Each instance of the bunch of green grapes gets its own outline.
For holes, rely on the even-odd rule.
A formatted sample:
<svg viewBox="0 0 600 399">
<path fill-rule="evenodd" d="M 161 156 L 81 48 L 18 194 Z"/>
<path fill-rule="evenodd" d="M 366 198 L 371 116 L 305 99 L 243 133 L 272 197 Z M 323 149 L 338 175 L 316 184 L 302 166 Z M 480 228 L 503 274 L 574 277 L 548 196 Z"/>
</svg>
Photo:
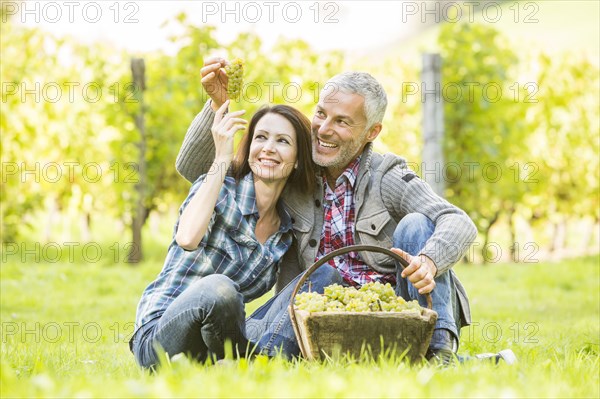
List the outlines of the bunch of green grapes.
<svg viewBox="0 0 600 399">
<path fill-rule="evenodd" d="M 337 300 L 341 301 L 344 296 L 345 291 L 344 287 L 338 284 L 333 284 L 324 288 L 324 294 L 325 296 L 333 301 Z"/>
<path fill-rule="evenodd" d="M 243 68 L 244 62 L 241 58 L 236 58 L 224 67 L 227 74 L 228 78 L 227 92 L 230 99 L 237 101 L 240 95 L 243 83 Z"/>
<path fill-rule="evenodd" d="M 416 300 L 408 302 L 402 298 L 396 296 L 393 287 L 388 283 L 384 285 L 378 282 L 364 284 L 359 290 L 353 287 L 346 287 L 336 284 L 325 287 L 323 295 L 312 292 L 303 293 L 296 296 L 295 304 L 299 309 L 311 312 L 329 311 L 365 312 L 372 311 L 399 312 L 409 312 L 420 314 L 422 309 Z"/>
<path fill-rule="evenodd" d="M 383 284 L 379 282 L 371 282 L 364 285 L 359 290 L 368 293 L 372 293 L 378 296 L 381 301 L 386 302 L 390 302 L 396 298 L 395 292 L 393 288 L 389 283 Z"/>
<path fill-rule="evenodd" d="M 334 301 L 327 301 L 325 307 L 325 311 L 345 311 L 345 305 L 341 302 L 337 300 L 332 300 Z"/>
<path fill-rule="evenodd" d="M 327 300 L 325 296 L 319 294 L 314 292 L 307 292 L 296 296 L 295 301 L 296 306 L 300 309 L 305 310 L 311 312 L 320 312 L 326 310 L 326 304 Z"/>
</svg>

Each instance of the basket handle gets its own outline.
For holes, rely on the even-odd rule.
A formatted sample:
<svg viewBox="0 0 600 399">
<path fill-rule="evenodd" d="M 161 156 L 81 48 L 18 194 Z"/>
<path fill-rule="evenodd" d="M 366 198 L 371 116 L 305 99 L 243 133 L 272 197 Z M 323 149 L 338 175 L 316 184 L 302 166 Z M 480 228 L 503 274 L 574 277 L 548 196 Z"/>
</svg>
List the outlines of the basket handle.
<svg viewBox="0 0 600 399">
<path fill-rule="evenodd" d="M 299 333 L 298 322 L 294 305 L 295 298 L 298 292 L 304 283 L 313 272 L 325 263 L 337 256 L 354 251 L 366 251 L 383 253 L 390 256 L 399 262 L 403 269 L 408 266 L 408 262 L 404 258 L 388 249 L 371 245 L 354 245 L 338 249 L 331 252 L 317 261 L 305 271 L 297 283 L 290 298 L 289 312 L 293 327 L 296 334 L 299 346 L 303 355 L 307 357 L 307 353 Z M 432 301 L 430 293 L 426 293 L 425 296 L 428 309 L 432 309 Z"/>
<path fill-rule="evenodd" d="M 350 252 L 357 251 L 355 252 L 364 251 L 377 252 L 386 254 L 392 257 L 399 262 L 403 269 L 408 266 L 408 262 L 399 255 L 385 248 L 371 245 L 354 245 L 338 249 L 331 252 L 309 267 L 298 281 L 293 291 L 290 302 L 290 307 L 293 308 L 295 297 L 304 283 L 313 272 L 325 263 L 337 256 Z M 427 302 L 428 309 L 432 309 L 432 302 L 430 294 L 424 294 Z"/>
</svg>

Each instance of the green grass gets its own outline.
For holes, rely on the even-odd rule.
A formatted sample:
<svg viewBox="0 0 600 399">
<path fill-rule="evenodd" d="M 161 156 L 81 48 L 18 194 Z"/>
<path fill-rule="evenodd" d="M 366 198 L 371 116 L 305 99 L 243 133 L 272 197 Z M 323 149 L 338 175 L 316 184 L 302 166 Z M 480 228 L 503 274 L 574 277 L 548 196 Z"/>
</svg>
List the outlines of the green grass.
<svg viewBox="0 0 600 399">
<path fill-rule="evenodd" d="M 412 367 L 394 358 L 354 361 L 346 359 L 323 363 L 259 358 L 252 362 L 243 360 L 222 366 L 208 366 L 192 363 L 183 358 L 177 358 L 154 375 L 137 368 L 127 344 L 137 303 L 142 290 L 162 266 L 160 255 L 136 267 L 99 262 L 94 264 L 21 262 L 18 256 L 9 257 L 0 269 L 2 338 L 1 349 L 0 393 L 2 397 L 161 397 L 165 396 L 236 397 L 599 397 L 600 274 L 598 257 L 552 263 L 480 266 L 459 264 L 456 268 L 471 297 L 474 327 L 463 329 L 460 353 L 494 352 L 509 347 L 518 355 L 519 363 L 512 366 L 475 363 L 444 369 L 418 365 Z M 256 308 L 260 300 L 249 305 L 249 312 Z"/>
</svg>

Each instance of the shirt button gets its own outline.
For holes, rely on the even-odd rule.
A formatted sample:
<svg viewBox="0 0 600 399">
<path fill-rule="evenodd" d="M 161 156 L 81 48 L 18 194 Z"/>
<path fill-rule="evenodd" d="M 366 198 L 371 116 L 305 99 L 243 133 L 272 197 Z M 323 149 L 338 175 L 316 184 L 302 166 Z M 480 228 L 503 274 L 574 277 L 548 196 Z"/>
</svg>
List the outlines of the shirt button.
<svg viewBox="0 0 600 399">
<path fill-rule="evenodd" d="M 315 247 L 317 243 L 315 239 L 311 239 L 309 240 L 309 244 L 311 247 Z"/>
<path fill-rule="evenodd" d="M 376 226 L 373 224 L 371 224 L 371 228 L 372 230 L 376 230 Z"/>
<path fill-rule="evenodd" d="M 294 224 L 295 223 L 295 219 L 293 218 L 291 218 L 291 223 Z"/>
<path fill-rule="evenodd" d="M 321 201 L 317 199 L 316 198 L 315 203 L 316 207 L 320 207 L 321 205 Z"/>
</svg>

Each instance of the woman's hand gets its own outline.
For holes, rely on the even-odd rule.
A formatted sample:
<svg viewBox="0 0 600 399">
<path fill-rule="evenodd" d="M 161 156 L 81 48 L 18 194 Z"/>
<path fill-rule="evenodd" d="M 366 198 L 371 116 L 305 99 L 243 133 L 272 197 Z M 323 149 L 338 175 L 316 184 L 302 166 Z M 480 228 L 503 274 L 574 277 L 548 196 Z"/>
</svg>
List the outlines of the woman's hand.
<svg viewBox="0 0 600 399">
<path fill-rule="evenodd" d="M 228 169 L 233 159 L 233 139 L 236 132 L 245 128 L 246 120 L 239 118 L 245 111 L 238 111 L 225 115 L 229 103 L 229 99 L 217 110 L 211 131 L 215 144 L 216 154 L 214 162 L 210 170 L 197 190 L 192 196 L 181 215 L 175 237 L 177 244 L 187 250 L 195 250 L 208 230 L 208 226 Z"/>
<path fill-rule="evenodd" d="M 219 57 L 210 57 L 205 60 L 203 68 L 201 70 L 201 82 L 205 90 L 212 100 L 212 106 L 215 111 L 229 99 L 228 97 L 227 90 L 228 79 L 227 75 L 223 69 L 227 63 L 226 59 Z"/>
<path fill-rule="evenodd" d="M 230 162 L 233 158 L 233 152 L 234 136 L 237 131 L 245 129 L 247 121 L 238 117 L 245 113 L 245 110 L 236 111 L 225 115 L 230 102 L 229 100 L 226 100 L 216 112 L 212 128 L 211 129 L 212 134 L 215 145 L 215 162 Z"/>
</svg>

